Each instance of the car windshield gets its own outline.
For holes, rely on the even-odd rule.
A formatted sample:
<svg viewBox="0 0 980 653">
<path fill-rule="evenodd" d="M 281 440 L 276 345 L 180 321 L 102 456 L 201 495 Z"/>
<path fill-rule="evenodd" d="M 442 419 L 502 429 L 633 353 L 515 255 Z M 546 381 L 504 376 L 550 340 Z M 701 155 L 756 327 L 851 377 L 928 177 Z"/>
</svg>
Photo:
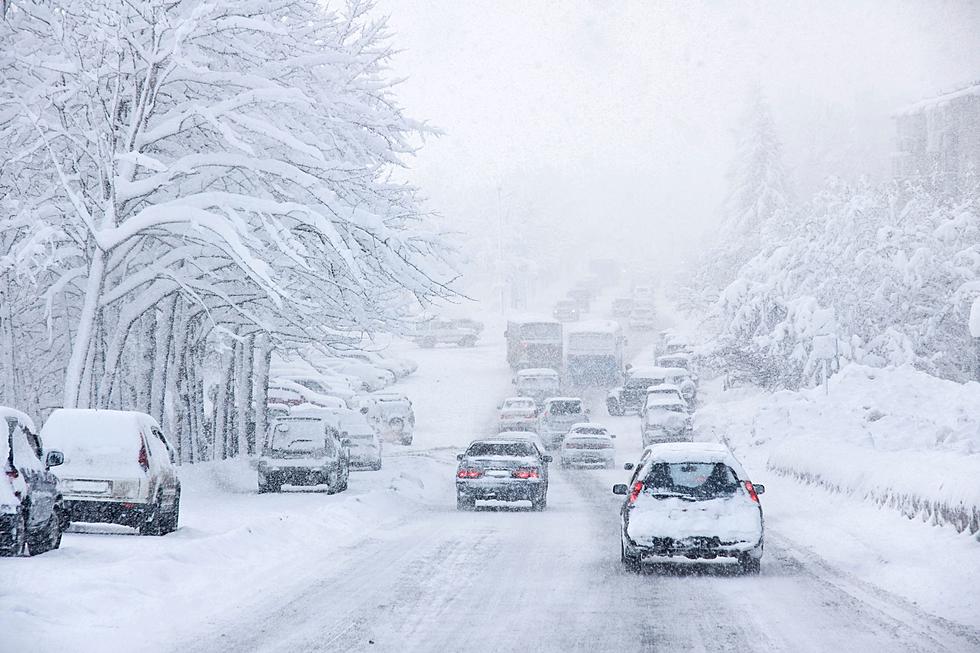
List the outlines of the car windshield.
<svg viewBox="0 0 980 653">
<path fill-rule="evenodd" d="M 634 378 L 629 379 L 626 383 L 626 387 L 632 389 L 643 389 L 647 388 L 656 383 L 656 381 L 650 378 Z"/>
<path fill-rule="evenodd" d="M 678 403 L 660 403 L 656 401 L 650 401 L 647 405 L 648 410 L 659 410 L 673 412 L 685 412 L 686 407 Z M 659 399 L 658 397 L 654 397 L 654 399 Z"/>
<path fill-rule="evenodd" d="M 599 427 L 579 427 L 575 429 L 575 433 L 579 434 L 596 435 L 606 435 L 606 429 Z"/>
<path fill-rule="evenodd" d="M 502 456 L 519 457 L 527 457 L 535 455 L 535 451 L 532 444 L 524 442 L 478 442 L 470 445 L 466 453 L 468 457 Z"/>
<path fill-rule="evenodd" d="M 522 376 L 518 378 L 517 384 L 521 387 L 528 388 L 544 388 L 557 387 L 558 382 L 555 378 L 548 376 Z"/>
<path fill-rule="evenodd" d="M 550 403 L 549 410 L 550 415 L 576 415 L 582 413 L 581 402 L 578 400 L 568 400 L 564 401 L 556 401 Z"/>
<path fill-rule="evenodd" d="M 739 487 L 737 476 L 729 466 L 720 462 L 684 462 L 680 463 L 656 463 L 651 466 L 644 482 L 645 492 L 651 494 L 679 495 L 701 499 L 719 498 L 733 495 Z"/>
<path fill-rule="evenodd" d="M 561 328 L 560 324 L 541 323 L 525 324 L 519 327 L 520 338 L 528 339 L 561 339 Z"/>
</svg>

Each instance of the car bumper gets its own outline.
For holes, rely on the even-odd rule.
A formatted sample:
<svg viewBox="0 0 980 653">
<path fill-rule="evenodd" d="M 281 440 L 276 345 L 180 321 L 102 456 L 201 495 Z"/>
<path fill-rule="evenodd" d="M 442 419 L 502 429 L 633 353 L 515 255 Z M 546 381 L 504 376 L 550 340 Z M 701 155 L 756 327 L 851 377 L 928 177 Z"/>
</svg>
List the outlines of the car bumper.
<svg viewBox="0 0 980 653">
<path fill-rule="evenodd" d="M 757 540 L 750 541 L 738 540 L 733 541 L 717 536 L 709 537 L 701 536 L 678 539 L 666 537 L 659 538 L 655 537 L 634 541 L 626 536 L 626 548 L 629 555 L 644 558 L 663 558 L 680 557 L 691 559 L 709 560 L 719 558 L 738 558 L 746 554 L 756 558 L 762 558 L 763 542 L 761 535 Z"/>
<path fill-rule="evenodd" d="M 537 424 L 537 420 L 532 418 L 528 419 L 504 419 L 498 421 L 498 431 L 535 431 Z"/>
<path fill-rule="evenodd" d="M 643 446 L 648 446 L 652 444 L 670 443 L 677 442 L 693 442 L 693 433 L 690 431 L 644 431 L 642 435 Z"/>
<path fill-rule="evenodd" d="M 275 469 L 259 469 L 260 480 L 266 483 L 271 482 L 278 484 L 282 484 L 298 486 L 310 486 L 328 484 L 330 480 L 330 473 L 329 469 L 317 468 L 288 467 Z"/>
<path fill-rule="evenodd" d="M 457 493 L 469 497 L 479 500 L 495 500 L 508 501 L 531 500 L 547 490 L 547 484 L 541 479 L 515 480 L 502 480 L 474 480 L 462 482 L 457 481 Z"/>
<path fill-rule="evenodd" d="M 378 465 L 381 461 L 381 457 L 380 452 L 352 453 L 350 460 L 350 465 L 353 467 L 372 467 Z"/>
<path fill-rule="evenodd" d="M 568 465 L 607 465 L 615 462 L 615 453 L 611 450 L 607 452 L 598 451 L 578 452 L 565 451 L 561 455 L 561 463 Z"/>
<path fill-rule="evenodd" d="M 136 527 L 145 522 L 152 508 L 152 504 L 109 500 L 64 500 L 64 508 L 71 522 L 110 523 Z"/>
</svg>

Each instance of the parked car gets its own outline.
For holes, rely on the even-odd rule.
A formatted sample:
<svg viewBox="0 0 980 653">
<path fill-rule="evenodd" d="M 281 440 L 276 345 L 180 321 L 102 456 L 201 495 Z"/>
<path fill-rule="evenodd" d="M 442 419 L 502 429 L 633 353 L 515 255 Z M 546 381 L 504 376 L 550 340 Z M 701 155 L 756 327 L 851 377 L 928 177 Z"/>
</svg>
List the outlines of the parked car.
<svg viewBox="0 0 980 653">
<path fill-rule="evenodd" d="M 580 311 L 577 302 L 569 299 L 557 302 L 553 311 L 553 315 L 554 319 L 560 322 L 571 322 L 579 320 L 580 316 Z"/>
<path fill-rule="evenodd" d="M 645 415 L 648 401 L 650 401 L 650 397 L 654 395 L 654 399 L 650 405 L 658 405 L 662 398 L 683 402 L 689 413 L 692 408 L 684 397 L 679 387 L 674 385 L 666 384 L 655 385 L 648 387 L 643 406 L 639 412 L 641 419 Z"/>
<path fill-rule="evenodd" d="M 549 397 L 556 396 L 560 391 L 561 378 L 559 373 L 553 369 L 547 368 L 527 368 L 517 372 L 513 382 L 519 396 L 532 398 L 538 403 L 542 402 Z"/>
<path fill-rule="evenodd" d="M 0 407 L 0 428 L 4 431 L 0 436 L 0 460 L 4 473 L 0 478 L 0 556 L 35 555 L 59 548 L 63 531 L 69 527 L 69 519 L 64 507 L 57 477 L 49 469 L 63 463 L 63 453 L 53 449 L 45 450 L 33 422 L 26 414 L 12 408 Z"/>
<path fill-rule="evenodd" d="M 492 438 L 473 441 L 464 453 L 458 455 L 459 464 L 456 475 L 457 505 L 458 510 L 472 510 L 477 500 L 531 501 L 533 511 L 545 510 L 547 503 L 548 479 L 548 465 L 552 460 L 551 456 L 544 455 L 533 440 L 520 438 Z"/>
<path fill-rule="evenodd" d="M 638 571 L 643 560 L 650 557 L 700 559 L 730 558 L 737 561 L 744 574 L 759 574 L 764 545 L 764 517 L 759 497 L 765 490 L 763 485 L 753 484 L 739 462 L 727 447 L 713 443 L 661 444 L 646 448 L 636 466 L 627 464 L 625 469 L 634 471 L 629 484 L 616 484 L 612 492 L 626 497 L 621 509 L 621 561 L 628 570 Z"/>
<path fill-rule="evenodd" d="M 306 384 L 299 381 L 281 377 L 271 378 L 267 390 L 268 402 L 293 406 L 304 404 L 312 404 L 326 408 L 340 408 L 347 407 L 347 402 L 339 397 L 323 394 L 309 388 Z"/>
<path fill-rule="evenodd" d="M 406 395 L 395 392 L 385 392 L 359 396 L 354 402 L 354 407 L 362 412 L 382 438 L 391 441 L 396 441 L 403 445 L 411 445 L 414 438 L 415 417 L 413 404 Z"/>
<path fill-rule="evenodd" d="M 276 381 L 290 382 L 298 385 L 307 390 L 322 396 L 327 396 L 337 398 L 347 402 L 355 395 L 354 386 L 358 382 L 351 377 L 334 373 L 327 374 L 316 372 L 306 372 L 294 369 L 277 367 L 270 370 L 270 378 Z"/>
<path fill-rule="evenodd" d="M 415 343 L 424 348 L 432 348 L 439 344 L 452 344 L 464 347 L 471 347 L 476 345 L 479 337 L 480 331 L 469 325 L 461 324 L 457 321 L 438 319 L 431 319 L 418 324 L 412 338 Z"/>
<path fill-rule="evenodd" d="M 688 404 L 682 399 L 673 398 L 668 395 L 652 394 L 647 397 L 641 422 L 641 439 L 644 447 L 657 443 L 672 442 L 688 442 L 693 440 L 693 427 L 692 418 L 688 413 Z"/>
<path fill-rule="evenodd" d="M 539 415 L 538 435 L 546 448 L 553 449 L 559 446 L 571 426 L 577 423 L 588 421 L 589 411 L 585 408 L 581 399 L 576 397 L 554 397 L 546 400 L 542 405 Z"/>
<path fill-rule="evenodd" d="M 614 317 L 629 317 L 633 311 L 634 305 L 634 300 L 629 297 L 618 297 L 613 300 L 611 307 L 611 312 Z"/>
<path fill-rule="evenodd" d="M 567 296 L 569 300 L 573 301 L 578 308 L 580 313 L 585 313 L 589 312 L 591 298 L 593 293 L 588 288 L 579 286 L 568 291 Z"/>
<path fill-rule="evenodd" d="M 344 351 L 338 355 L 342 358 L 347 358 L 374 365 L 381 368 L 391 371 L 397 379 L 403 378 L 413 373 L 417 370 L 417 363 L 408 359 L 383 355 L 379 352 L 358 350 Z"/>
<path fill-rule="evenodd" d="M 537 405 L 534 399 L 529 397 L 512 397 L 503 400 L 499 406 L 498 419 L 498 431 L 534 431 L 537 427 Z"/>
<path fill-rule="evenodd" d="M 350 441 L 341 438 L 339 430 L 324 416 L 307 414 L 276 418 L 271 426 L 257 464 L 258 474 L 258 489 L 260 493 L 281 491 L 283 485 L 304 486 L 327 485 L 331 493 L 347 490 L 350 470 Z"/>
<path fill-rule="evenodd" d="M 350 467 L 358 469 L 381 470 L 383 443 L 379 434 L 369 422 L 365 414 L 348 408 L 334 409 L 323 409 L 308 405 L 303 405 L 292 409 L 289 415 L 301 417 L 306 416 L 321 417 L 338 431 L 342 442 L 346 439 L 349 443 Z"/>
<path fill-rule="evenodd" d="M 318 363 L 323 367 L 354 378 L 359 389 L 370 392 L 381 390 L 395 382 L 395 375 L 389 370 L 373 364 L 352 359 L 338 358 L 321 359 Z"/>
<path fill-rule="evenodd" d="M 616 436 L 609 433 L 605 427 L 592 423 L 586 422 L 573 425 L 563 440 L 559 459 L 562 467 L 566 467 L 575 465 L 582 466 L 601 465 L 608 469 L 613 469 L 615 462 L 615 453 L 613 440 Z"/>
<path fill-rule="evenodd" d="M 41 432 L 42 440 L 64 454 L 64 463 L 58 475 L 61 480 L 65 509 L 71 522 L 115 523 L 136 528 L 143 535 L 164 535 L 178 529 L 181 488 L 177 472 L 175 451 L 155 420 L 148 415 L 136 411 L 58 409 L 47 419 Z"/>
<path fill-rule="evenodd" d="M 451 322 L 454 327 L 468 329 L 477 333 L 478 335 L 482 333 L 485 327 L 484 323 L 477 320 L 466 318 L 451 319 Z"/>
</svg>

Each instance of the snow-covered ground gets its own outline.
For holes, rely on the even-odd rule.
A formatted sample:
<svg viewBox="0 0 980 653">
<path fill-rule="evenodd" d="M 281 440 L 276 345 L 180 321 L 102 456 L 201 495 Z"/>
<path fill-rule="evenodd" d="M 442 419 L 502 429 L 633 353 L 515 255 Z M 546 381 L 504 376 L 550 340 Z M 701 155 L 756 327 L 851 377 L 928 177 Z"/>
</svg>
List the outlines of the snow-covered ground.
<svg viewBox="0 0 980 653">
<path fill-rule="evenodd" d="M 371 651 L 838 650 L 980 650 L 980 542 L 949 527 L 935 527 L 867 502 L 858 494 L 832 492 L 766 468 L 777 437 L 753 441 L 750 419 L 771 396 L 722 397 L 710 392 L 700 420 L 705 438 L 724 429 L 755 481 L 765 483 L 767 546 L 760 577 L 727 575 L 721 565 L 685 565 L 674 574 L 655 567 L 633 576 L 621 570 L 617 529 L 620 500 L 609 487 L 625 478 L 622 470 L 553 470 L 547 512 L 497 507 L 462 514 L 455 510 L 453 476 L 457 449 L 492 428 L 495 404 L 512 391 L 499 325 L 490 321 L 479 347 L 423 350 L 402 346 L 420 365 L 418 373 L 398 386 L 414 399 L 418 420 L 413 447 L 388 446 L 382 471 L 353 473 L 349 492 L 335 495 L 309 491 L 258 496 L 248 464 L 236 462 L 183 467 L 184 503 L 180 530 L 163 538 L 135 537 L 124 529 L 90 527 L 66 535 L 62 549 L 36 558 L 0 559 L 0 631 L 9 650 L 286 651 Z M 595 418 L 617 433 L 617 462 L 633 461 L 641 450 L 637 417 L 606 418 L 599 389 L 585 392 Z M 643 347 L 649 335 L 631 334 L 631 348 Z"/>
</svg>

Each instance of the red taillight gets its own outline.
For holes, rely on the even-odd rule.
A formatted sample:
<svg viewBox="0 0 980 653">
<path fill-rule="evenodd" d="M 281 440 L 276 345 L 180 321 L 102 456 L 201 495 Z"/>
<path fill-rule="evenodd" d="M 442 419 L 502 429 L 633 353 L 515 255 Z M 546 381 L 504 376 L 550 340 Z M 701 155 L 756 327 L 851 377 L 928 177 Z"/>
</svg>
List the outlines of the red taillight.
<svg viewBox="0 0 980 653">
<path fill-rule="evenodd" d="M 637 499 L 644 487 L 642 481 L 637 481 L 633 486 L 631 493 L 629 497 L 629 504 L 633 504 Z"/>
<path fill-rule="evenodd" d="M 470 478 L 478 478 L 482 475 L 482 471 L 477 469 L 460 469 L 457 473 L 457 478 L 465 479 Z"/>
<path fill-rule="evenodd" d="M 144 471 L 148 471 L 149 466 L 148 462 L 148 458 L 145 441 L 141 442 L 141 446 L 138 457 L 138 462 L 141 467 Z"/>
<path fill-rule="evenodd" d="M 753 484 L 749 481 L 745 481 L 744 485 L 750 497 L 754 502 L 759 503 L 758 495 L 755 490 Z"/>
<path fill-rule="evenodd" d="M 19 473 L 17 468 L 12 468 L 8 467 L 5 472 L 7 477 L 11 479 L 15 479 L 19 477 Z"/>
<path fill-rule="evenodd" d="M 539 470 L 535 468 L 520 468 L 513 471 L 512 474 L 513 477 L 521 479 L 535 479 L 539 478 Z"/>
</svg>

